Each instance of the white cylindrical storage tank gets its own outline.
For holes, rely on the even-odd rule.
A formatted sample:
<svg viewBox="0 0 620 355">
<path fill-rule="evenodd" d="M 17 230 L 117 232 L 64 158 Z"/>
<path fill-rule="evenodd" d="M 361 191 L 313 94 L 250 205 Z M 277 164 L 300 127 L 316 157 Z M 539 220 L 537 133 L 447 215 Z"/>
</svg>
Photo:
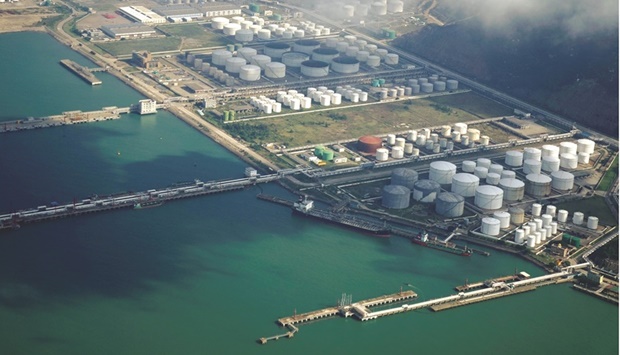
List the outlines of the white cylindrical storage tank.
<svg viewBox="0 0 620 355">
<path fill-rule="evenodd" d="M 387 185 L 383 187 L 382 194 L 382 206 L 386 208 L 395 209 L 403 209 L 409 207 L 411 194 L 411 190 L 403 186 L 397 185 Z"/>
<path fill-rule="evenodd" d="M 252 58 L 257 55 L 257 53 L 256 49 L 249 47 L 243 47 L 238 50 L 237 51 L 237 56 L 243 58 L 248 62 L 251 62 Z"/>
<path fill-rule="evenodd" d="M 464 173 L 459 173 L 452 176 L 451 192 L 455 193 L 464 197 L 472 197 L 475 195 L 476 189 L 479 185 L 480 179 L 476 176 L 472 174 Z"/>
<path fill-rule="evenodd" d="M 542 146 L 542 157 L 550 156 L 551 157 L 559 157 L 559 147 L 558 147 L 554 145 L 547 144 Z"/>
<path fill-rule="evenodd" d="M 533 203 L 531 207 L 531 214 L 536 217 L 540 216 L 542 212 L 542 205 L 537 203 Z"/>
<path fill-rule="evenodd" d="M 455 123 L 453 127 L 455 132 L 459 132 L 462 135 L 467 134 L 468 127 L 466 123 Z"/>
<path fill-rule="evenodd" d="M 530 248 L 535 248 L 536 244 L 536 237 L 533 235 L 529 235 L 527 238 L 527 247 Z"/>
<path fill-rule="evenodd" d="M 403 147 L 395 146 L 392 149 L 392 158 L 396 159 L 400 159 L 404 157 L 404 149 Z"/>
<path fill-rule="evenodd" d="M 314 51 L 320 47 L 321 43 L 321 42 L 318 41 L 313 39 L 301 39 L 303 40 L 298 40 L 294 42 L 293 47 L 293 51 L 304 53 L 308 55 L 308 56 L 312 55 Z"/>
<path fill-rule="evenodd" d="M 452 178 L 456 172 L 456 167 L 454 164 L 444 161 L 435 161 L 430 163 L 429 175 L 429 179 L 437 182 L 440 184 L 449 184 L 452 182 Z"/>
<path fill-rule="evenodd" d="M 581 152 L 582 153 L 578 153 L 577 158 L 578 156 L 578 163 L 581 164 L 587 164 L 589 163 L 590 155 L 589 153 Z"/>
<path fill-rule="evenodd" d="M 576 155 L 577 153 L 577 144 L 576 144 L 572 142 L 562 142 L 559 144 L 560 148 L 560 154 L 567 153 L 573 154 Z"/>
<path fill-rule="evenodd" d="M 339 42 L 338 41 L 336 48 L 339 52 L 340 53 L 345 53 L 347 48 L 349 47 L 349 44 L 347 42 L 343 41 Z"/>
<path fill-rule="evenodd" d="M 342 102 L 342 95 L 337 93 L 333 93 L 335 94 L 331 94 L 331 98 L 332 104 L 336 105 L 340 105 Z"/>
<path fill-rule="evenodd" d="M 472 128 L 468 128 L 467 133 L 468 136 L 470 141 L 474 142 L 479 140 L 480 138 L 480 130 Z"/>
<path fill-rule="evenodd" d="M 264 54 L 272 58 L 273 59 L 281 59 L 283 54 L 287 52 L 291 51 L 291 47 L 288 43 L 278 42 L 272 42 L 274 43 L 269 43 L 265 45 L 263 50 Z"/>
<path fill-rule="evenodd" d="M 270 62 L 265 65 L 264 70 L 265 76 L 269 78 L 284 78 L 286 74 L 286 65 L 282 63 L 278 62 Z"/>
<path fill-rule="evenodd" d="M 494 218 L 500 221 L 500 227 L 501 229 L 505 229 L 510 227 L 510 215 L 508 212 L 502 211 L 498 211 L 493 213 L 493 218 Z"/>
<path fill-rule="evenodd" d="M 351 45 L 352 45 L 356 42 L 357 38 L 356 36 L 352 35 L 345 35 L 344 38 L 345 41 Z"/>
<path fill-rule="evenodd" d="M 490 185 L 498 185 L 500 180 L 501 180 L 501 176 L 499 174 L 495 173 L 488 173 L 485 179 L 485 182 Z"/>
<path fill-rule="evenodd" d="M 537 233 L 540 233 L 541 237 L 541 242 L 547 241 L 546 240 L 547 238 L 546 229 L 544 228 L 542 229 Z"/>
<path fill-rule="evenodd" d="M 407 139 L 412 142 L 415 142 L 417 138 L 418 134 L 417 131 L 413 130 L 409 131 L 409 132 L 407 136 Z"/>
<path fill-rule="evenodd" d="M 440 184 L 435 181 L 422 179 L 424 180 L 419 180 L 414 183 L 413 198 L 417 201 L 425 203 L 429 203 L 434 202 L 437 196 L 440 192 L 441 188 Z"/>
<path fill-rule="evenodd" d="M 424 128 L 423 127 L 422 132 L 426 137 L 428 140 L 431 136 L 431 132 L 432 133 L 431 129 L 427 128 Z"/>
<path fill-rule="evenodd" d="M 235 40 L 239 42 L 245 43 L 246 42 L 251 42 L 253 39 L 254 34 L 253 30 L 249 29 L 240 29 L 235 32 Z"/>
<path fill-rule="evenodd" d="M 589 216 L 587 222 L 587 228 L 589 229 L 596 230 L 598 227 L 599 220 L 598 218 L 593 216 Z"/>
<path fill-rule="evenodd" d="M 246 65 L 246 60 L 242 58 L 238 57 L 231 57 L 233 58 L 229 58 L 226 60 L 225 69 L 228 73 L 239 73 L 242 66 Z"/>
<path fill-rule="evenodd" d="M 325 43 L 326 47 L 331 48 L 336 48 L 338 43 L 339 43 L 339 39 L 336 37 L 326 38 Z"/>
<path fill-rule="evenodd" d="M 550 215 L 548 214 L 544 214 L 541 216 L 542 222 L 542 226 L 545 227 L 549 226 L 553 219 L 554 218 Z"/>
<path fill-rule="evenodd" d="M 552 205 L 547 205 L 545 211 L 545 213 L 553 217 L 557 216 L 556 215 L 556 206 Z"/>
<path fill-rule="evenodd" d="M 347 56 L 352 57 L 356 57 L 357 53 L 358 53 L 359 49 L 358 47 L 350 46 L 346 49 L 345 54 Z"/>
<path fill-rule="evenodd" d="M 533 235 L 537 230 L 537 224 L 533 221 L 528 222 L 528 224 L 530 228 L 530 234 Z"/>
<path fill-rule="evenodd" d="M 312 98 L 308 97 L 305 97 L 301 98 L 301 108 L 304 109 L 310 109 L 312 104 Z"/>
<path fill-rule="evenodd" d="M 450 79 L 446 81 L 446 86 L 447 90 L 453 91 L 451 90 L 457 90 L 459 82 L 456 80 Z"/>
<path fill-rule="evenodd" d="M 245 65 L 240 68 L 239 75 L 240 73 L 240 79 L 247 81 L 256 81 L 260 80 L 261 74 L 261 70 L 259 66 L 253 65 Z"/>
<path fill-rule="evenodd" d="M 498 209 L 502 207 L 503 197 L 503 190 L 497 187 L 488 185 L 483 185 L 476 188 L 475 197 L 475 205 L 483 209 L 492 210 Z"/>
<path fill-rule="evenodd" d="M 386 136 L 386 140 L 389 145 L 394 145 L 396 141 L 396 136 L 393 134 L 389 134 Z"/>
<path fill-rule="evenodd" d="M 368 93 L 363 91 L 359 93 L 359 101 L 362 102 L 366 102 L 368 99 Z"/>
<path fill-rule="evenodd" d="M 479 167 L 479 166 L 474 169 L 474 175 L 480 178 L 481 179 L 485 179 L 488 173 L 488 169 L 484 167 Z"/>
<path fill-rule="evenodd" d="M 398 137 L 396 138 L 395 139 L 395 145 L 398 146 L 402 147 L 404 148 L 406 140 L 406 139 L 402 137 Z"/>
<path fill-rule="evenodd" d="M 267 40 L 271 38 L 271 31 L 267 29 L 259 29 L 257 33 L 257 37 L 262 40 Z"/>
<path fill-rule="evenodd" d="M 464 208 L 465 200 L 463 196 L 453 193 L 446 192 L 442 192 L 437 195 L 435 201 L 436 205 L 435 210 L 439 215 L 450 218 L 462 216 L 464 212 Z"/>
<path fill-rule="evenodd" d="M 414 156 L 419 156 L 419 149 L 417 148 L 413 148 L 412 153 L 410 153 Z"/>
<path fill-rule="evenodd" d="M 371 5 L 371 12 L 376 15 L 386 15 L 387 13 L 387 4 L 386 4 L 382 2 L 373 2 Z"/>
<path fill-rule="evenodd" d="M 403 1 L 389 1 L 387 4 L 387 11 L 391 13 L 399 13 L 403 12 L 404 5 Z"/>
<path fill-rule="evenodd" d="M 294 30 L 293 35 L 294 38 L 303 38 L 305 35 L 305 31 L 300 29 L 296 29 L 298 30 Z"/>
<path fill-rule="evenodd" d="M 412 154 L 413 152 L 413 144 L 411 143 L 405 143 L 404 150 L 405 153 L 408 154 Z"/>
<path fill-rule="evenodd" d="M 397 65 L 399 62 L 399 55 L 395 53 L 387 53 L 385 57 L 385 64 L 392 65 Z"/>
<path fill-rule="evenodd" d="M 365 47 L 365 49 L 371 53 L 375 53 L 378 47 L 376 46 L 378 45 L 371 44 L 367 44 Z"/>
<path fill-rule="evenodd" d="M 223 26 L 223 33 L 230 36 L 234 36 L 238 30 L 242 29 L 241 28 L 240 24 L 234 23 L 230 23 Z"/>
<path fill-rule="evenodd" d="M 519 201 L 523 199 L 524 195 L 525 188 L 525 184 L 521 181 L 517 179 L 511 178 L 513 179 L 501 179 L 498 184 L 499 188 L 501 188 L 504 192 L 504 199 L 507 201 Z"/>
<path fill-rule="evenodd" d="M 292 39 L 294 36 L 294 31 L 289 29 L 286 29 L 282 34 L 282 38 L 287 39 Z"/>
<path fill-rule="evenodd" d="M 490 141 L 490 137 L 486 135 L 482 135 L 480 138 L 480 144 L 484 146 L 488 146 Z"/>
<path fill-rule="evenodd" d="M 253 24 L 253 22 L 251 21 L 245 20 L 240 23 L 241 27 L 241 29 L 249 29 Z"/>
<path fill-rule="evenodd" d="M 251 64 L 259 66 L 260 68 L 264 69 L 267 64 L 271 62 L 271 57 L 264 55 L 255 55 L 250 58 L 250 62 Z"/>
<path fill-rule="evenodd" d="M 440 148 L 445 149 L 447 148 L 448 142 L 446 138 L 440 138 L 439 141 Z"/>
<path fill-rule="evenodd" d="M 584 214 L 581 212 L 576 212 L 573 214 L 573 218 L 572 220 L 573 224 L 578 225 L 579 225 L 583 224 L 584 218 Z"/>
<path fill-rule="evenodd" d="M 540 174 L 542 165 L 541 161 L 533 159 L 528 159 L 524 161 L 523 168 L 523 173 L 527 175 L 528 174 Z"/>
<path fill-rule="evenodd" d="M 296 98 L 292 99 L 290 99 L 290 108 L 293 110 L 300 110 L 301 106 L 301 100 Z"/>
<path fill-rule="evenodd" d="M 570 153 L 563 153 L 561 154 L 560 155 L 560 167 L 566 169 L 576 169 L 578 165 L 577 155 Z"/>
<path fill-rule="evenodd" d="M 399 185 L 404 186 L 412 190 L 416 181 L 418 181 L 418 174 L 416 170 L 405 168 L 397 168 L 392 171 L 391 178 L 391 182 L 390 180 L 391 185 Z"/>
<path fill-rule="evenodd" d="M 516 167 L 521 166 L 523 163 L 523 153 L 519 151 L 513 151 L 515 150 L 506 152 L 505 160 L 505 164 L 509 166 Z"/>
<path fill-rule="evenodd" d="M 491 164 L 492 163 L 490 159 L 486 158 L 478 158 L 476 162 L 476 166 L 479 167 L 490 168 Z"/>
<path fill-rule="evenodd" d="M 421 87 L 421 92 L 426 93 L 432 93 L 433 91 L 433 84 L 431 83 L 425 83 L 420 85 Z"/>
<path fill-rule="evenodd" d="M 498 164 L 491 164 L 488 169 L 488 172 L 496 174 L 501 175 L 501 174 L 503 170 L 503 166 Z"/>
<path fill-rule="evenodd" d="M 418 79 L 418 84 L 420 85 L 424 83 L 428 83 L 429 82 L 428 78 L 418 78 L 417 81 Z"/>
<path fill-rule="evenodd" d="M 580 153 L 586 153 L 591 154 L 594 152 L 595 146 L 595 142 L 589 139 L 579 139 L 577 142 L 577 152 Z"/>
<path fill-rule="evenodd" d="M 525 234 L 523 229 L 519 229 L 515 230 L 515 237 L 514 239 L 515 243 L 520 244 L 522 244 L 525 240 Z"/>
<path fill-rule="evenodd" d="M 527 147 L 525 148 L 524 149 L 524 160 L 526 160 L 530 159 L 540 161 L 542 156 L 542 151 L 537 148 Z"/>
<path fill-rule="evenodd" d="M 330 106 L 331 104 L 331 95 L 321 95 L 320 98 L 319 103 L 320 101 L 321 106 Z"/>
<path fill-rule="evenodd" d="M 516 174 L 514 171 L 508 170 L 503 170 L 501 174 L 500 175 L 501 179 L 512 179 L 516 178 Z"/>
<path fill-rule="evenodd" d="M 552 185 L 553 188 L 559 190 L 563 190 L 563 191 L 572 189 L 574 184 L 574 175 L 568 172 L 564 171 L 556 171 L 551 173 Z"/>
<path fill-rule="evenodd" d="M 336 49 L 327 47 L 328 48 L 317 48 L 312 51 L 312 59 L 315 60 L 326 62 L 330 63 L 332 59 L 336 58 L 339 54 L 339 53 Z"/>
<path fill-rule="evenodd" d="M 420 89 L 421 89 L 420 85 L 412 85 L 411 88 L 411 94 L 416 95 L 414 94 L 418 94 L 420 93 Z"/>
<path fill-rule="evenodd" d="M 366 64 L 371 67 L 376 67 L 380 65 L 380 57 L 376 55 L 369 55 L 367 59 Z"/>
<path fill-rule="evenodd" d="M 441 128 L 441 136 L 447 138 L 451 137 L 452 131 L 452 130 L 450 125 L 443 125 Z"/>
<path fill-rule="evenodd" d="M 510 216 L 510 222 L 513 224 L 517 225 L 521 225 L 524 221 L 524 217 L 525 213 L 523 209 L 517 207 L 513 207 L 509 209 Z"/>
<path fill-rule="evenodd" d="M 321 61 L 308 60 L 301 63 L 301 74 L 310 77 L 321 77 L 329 75 L 329 64 Z"/>
<path fill-rule="evenodd" d="M 421 134 L 417 136 L 416 141 L 416 145 L 421 147 L 425 146 L 426 142 L 426 136 Z"/>
<path fill-rule="evenodd" d="M 370 54 L 368 51 L 363 51 L 361 50 L 356 53 L 356 59 L 361 62 L 365 62 L 367 61 Z"/>
<path fill-rule="evenodd" d="M 283 54 L 282 55 L 282 63 L 283 63 L 288 67 L 300 67 L 303 62 L 308 61 L 310 57 L 308 54 L 300 52 L 288 52 Z"/>
<path fill-rule="evenodd" d="M 437 143 L 439 139 L 439 135 L 436 133 L 431 133 L 431 134 L 430 138 L 433 143 Z"/>
<path fill-rule="evenodd" d="M 352 17 L 354 16 L 355 8 L 353 5 L 344 5 L 343 8 L 343 15 L 346 17 Z"/>
<path fill-rule="evenodd" d="M 557 235 L 558 230 L 558 226 L 557 222 L 551 222 L 550 227 L 551 225 L 551 236 L 555 235 L 556 233 Z"/>
<path fill-rule="evenodd" d="M 569 213 L 568 212 L 567 210 L 560 209 L 557 213 L 557 218 L 558 222 L 565 223 L 567 222 Z"/>
<path fill-rule="evenodd" d="M 462 171 L 465 172 L 469 173 L 473 173 L 476 167 L 476 162 L 467 160 L 466 160 L 462 162 Z"/>
<path fill-rule="evenodd" d="M 427 150 L 431 150 L 432 151 L 434 147 L 435 143 L 430 140 L 427 140 L 426 143 L 425 147 Z"/>
<path fill-rule="evenodd" d="M 526 177 L 525 192 L 531 196 L 540 197 L 549 195 L 551 191 L 551 181 L 552 181 L 550 177 L 542 174 L 528 174 Z"/>
<path fill-rule="evenodd" d="M 499 235 L 500 231 L 500 221 L 495 218 L 486 217 L 482 219 L 481 232 L 484 234 L 491 236 L 495 236 Z"/>
<path fill-rule="evenodd" d="M 436 81 L 433 83 L 433 87 L 434 91 L 438 92 L 445 91 L 446 87 L 446 83 L 442 81 Z"/>
<path fill-rule="evenodd" d="M 337 57 L 333 59 L 332 58 L 331 67 L 332 70 L 338 73 L 344 74 L 348 74 L 357 73 L 359 70 L 359 62 L 357 59 L 349 57 Z"/>
<path fill-rule="evenodd" d="M 543 156 L 542 159 L 541 169 L 546 172 L 551 172 L 558 171 L 560 167 L 560 160 L 558 157 L 550 156 Z"/>
<path fill-rule="evenodd" d="M 239 24 L 246 19 L 243 18 L 245 17 L 239 16 L 234 16 L 230 18 L 230 22 L 232 23 Z"/>
<path fill-rule="evenodd" d="M 230 20 L 227 18 L 219 17 L 215 17 L 211 19 L 211 27 L 214 29 L 222 30 L 223 29 L 225 25 L 230 23 Z"/>
<path fill-rule="evenodd" d="M 389 157 L 389 152 L 387 149 L 383 148 L 378 148 L 376 151 L 376 160 L 379 161 L 387 161 Z"/>
<path fill-rule="evenodd" d="M 531 233 L 531 232 L 529 224 L 524 224 L 523 223 L 522 228 L 526 237 L 530 235 Z"/>
<path fill-rule="evenodd" d="M 224 50 L 217 50 L 212 53 L 212 64 L 222 66 L 226 64 L 226 59 L 231 58 L 233 54 L 231 52 Z"/>
<path fill-rule="evenodd" d="M 535 218 L 534 221 L 536 224 L 536 231 L 540 231 L 543 227 L 543 223 L 542 219 L 538 218 Z"/>
</svg>

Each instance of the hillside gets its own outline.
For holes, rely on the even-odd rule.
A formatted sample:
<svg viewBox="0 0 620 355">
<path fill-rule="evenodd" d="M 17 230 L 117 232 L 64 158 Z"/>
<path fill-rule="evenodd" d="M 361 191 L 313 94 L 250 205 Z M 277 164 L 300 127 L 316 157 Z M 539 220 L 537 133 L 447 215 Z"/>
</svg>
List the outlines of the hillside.
<svg viewBox="0 0 620 355">
<path fill-rule="evenodd" d="M 475 15 L 445 26 L 429 25 L 420 31 L 401 36 L 393 42 L 396 46 L 466 75 L 512 95 L 613 136 L 618 136 L 618 27 L 588 32 L 567 34 L 565 28 L 557 25 L 557 20 L 531 26 L 531 19 L 512 20 L 509 27 L 504 26 L 494 32 L 492 24 L 484 23 Z"/>
</svg>

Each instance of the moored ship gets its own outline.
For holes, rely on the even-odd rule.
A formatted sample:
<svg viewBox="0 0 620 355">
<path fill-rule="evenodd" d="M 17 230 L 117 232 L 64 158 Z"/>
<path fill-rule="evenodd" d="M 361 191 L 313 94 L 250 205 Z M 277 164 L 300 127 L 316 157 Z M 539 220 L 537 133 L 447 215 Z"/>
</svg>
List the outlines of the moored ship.
<svg viewBox="0 0 620 355">
<path fill-rule="evenodd" d="M 134 205 L 134 209 L 140 209 L 157 207 L 163 205 L 164 201 L 162 200 L 148 200 L 148 201 L 136 203 Z"/>
<path fill-rule="evenodd" d="M 411 241 L 416 244 L 435 249 L 463 256 L 471 256 L 472 250 L 466 247 L 460 247 L 455 244 L 451 243 L 446 243 L 433 239 L 429 238 L 427 231 L 422 231 L 422 232 L 413 237 Z"/>
<path fill-rule="evenodd" d="M 331 211 L 318 209 L 314 207 L 314 201 L 304 198 L 298 202 L 294 203 L 292 208 L 294 213 L 315 218 L 336 224 L 374 236 L 384 238 L 390 237 L 391 232 L 389 228 L 380 225 L 358 217 L 332 212 Z"/>
</svg>

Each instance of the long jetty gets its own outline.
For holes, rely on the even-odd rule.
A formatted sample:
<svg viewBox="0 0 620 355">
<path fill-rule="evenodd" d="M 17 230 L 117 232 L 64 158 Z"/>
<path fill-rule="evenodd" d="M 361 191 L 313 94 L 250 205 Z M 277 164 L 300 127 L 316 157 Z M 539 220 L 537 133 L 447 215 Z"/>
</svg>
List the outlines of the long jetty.
<svg viewBox="0 0 620 355">
<path fill-rule="evenodd" d="M 101 85 L 102 81 L 92 74 L 92 70 L 86 67 L 84 67 L 68 59 L 62 59 L 60 62 L 62 66 L 63 66 L 93 86 L 96 85 Z M 95 69 L 94 71 L 105 71 L 103 68 L 99 70 Z"/>
<path fill-rule="evenodd" d="M 53 203 L 49 206 L 44 205 L 11 213 L 0 215 L 0 230 L 8 230 L 20 228 L 24 224 L 47 221 L 55 219 L 120 209 L 137 208 L 139 204 L 155 206 L 170 201 L 242 189 L 252 185 L 274 181 L 295 171 L 286 171 L 288 172 L 234 179 L 203 182 L 197 179 L 192 182 L 180 183 L 161 189 L 152 189 L 140 192 L 121 193 L 103 197 L 95 196 L 63 205 Z"/>
<path fill-rule="evenodd" d="M 100 110 L 90 111 L 84 112 L 80 110 L 66 111 L 59 115 L 54 115 L 42 117 L 30 117 L 25 119 L 1 122 L 0 125 L 0 133 L 13 132 L 24 130 L 53 127 L 84 123 L 118 119 L 121 118 L 121 114 L 126 114 L 132 111 L 131 107 L 121 107 L 112 106 L 108 107 L 104 107 Z"/>
<path fill-rule="evenodd" d="M 381 317 L 417 310 L 426 309 L 436 312 L 480 302 L 536 290 L 539 287 L 547 285 L 571 282 L 577 274 L 576 270 L 587 267 L 587 263 L 563 268 L 560 272 L 531 278 L 524 272 L 494 279 L 493 282 L 482 283 L 482 285 L 474 290 L 463 292 L 448 296 L 410 304 L 403 304 L 397 307 L 373 311 L 369 308 L 379 305 L 405 301 L 418 296 L 412 291 L 406 291 L 349 304 L 340 304 L 335 307 L 330 307 L 310 312 L 278 319 L 277 323 L 281 326 L 290 329 L 291 325 L 332 317 L 338 315 L 345 317 L 353 316 L 361 321 L 375 320 Z M 264 344 L 271 340 L 276 340 L 284 336 L 291 338 L 299 329 L 295 327 L 295 332 L 290 332 L 276 336 L 260 338 L 259 343 Z"/>
</svg>

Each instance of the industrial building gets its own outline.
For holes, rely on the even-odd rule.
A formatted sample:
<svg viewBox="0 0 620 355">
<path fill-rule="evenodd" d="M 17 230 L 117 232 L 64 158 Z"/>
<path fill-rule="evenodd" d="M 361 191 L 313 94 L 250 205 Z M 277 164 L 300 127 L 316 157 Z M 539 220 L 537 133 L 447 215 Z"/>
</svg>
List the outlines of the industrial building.
<svg viewBox="0 0 620 355">
<path fill-rule="evenodd" d="M 142 68 L 147 69 L 154 69 L 159 68 L 163 65 L 147 51 L 142 51 L 140 52 L 136 51 L 132 53 L 132 62 L 136 65 Z"/>
<path fill-rule="evenodd" d="M 204 17 L 204 13 L 200 10 L 188 5 L 184 4 L 177 4 L 171 5 L 157 7 L 152 10 L 169 20 L 174 22 L 176 20 L 200 19 L 200 18 Z"/>
<path fill-rule="evenodd" d="M 109 25 L 101 26 L 101 30 L 107 35 L 113 38 L 118 40 L 123 39 L 142 38 L 151 37 L 157 35 L 157 31 L 153 28 L 149 26 L 138 23 L 131 23 L 127 24 L 123 24 Z"/>
<path fill-rule="evenodd" d="M 120 13 L 128 18 L 133 21 L 145 24 L 161 24 L 166 22 L 165 18 L 150 10 L 145 7 L 141 6 L 128 6 L 126 7 L 120 7 L 119 10 Z"/>
<path fill-rule="evenodd" d="M 208 3 L 201 7 L 204 12 L 204 17 L 209 18 L 220 16 L 234 16 L 241 15 L 242 12 L 240 7 L 230 4 L 224 4 L 218 3 L 216 4 L 212 3 Z"/>
</svg>

